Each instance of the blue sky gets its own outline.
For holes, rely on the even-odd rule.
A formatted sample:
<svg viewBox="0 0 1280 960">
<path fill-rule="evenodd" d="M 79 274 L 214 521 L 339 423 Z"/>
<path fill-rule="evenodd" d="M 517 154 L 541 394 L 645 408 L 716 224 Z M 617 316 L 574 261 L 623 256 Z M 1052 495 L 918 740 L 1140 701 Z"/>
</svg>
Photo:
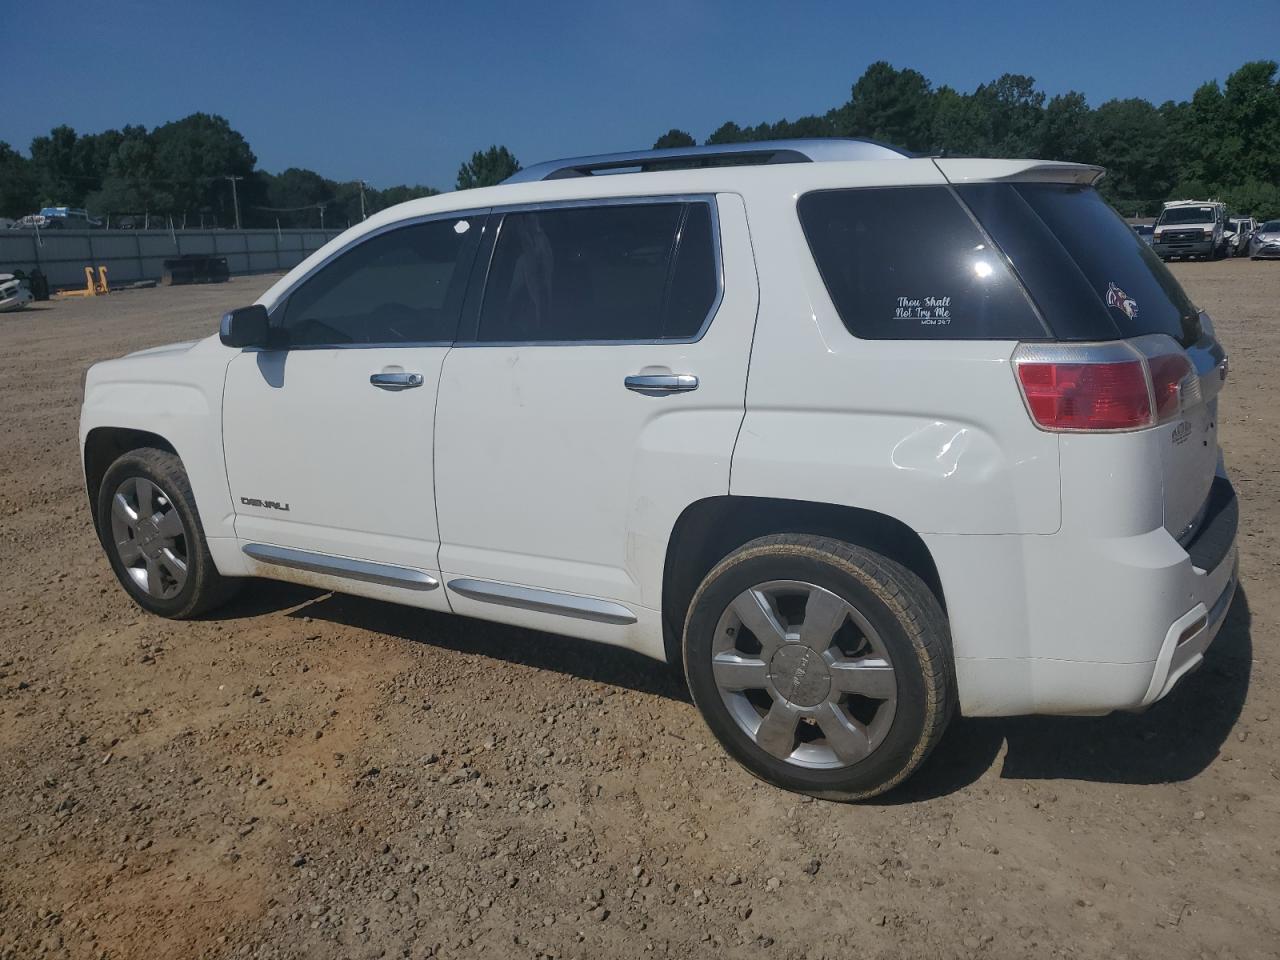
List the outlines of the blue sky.
<svg viewBox="0 0 1280 960">
<path fill-rule="evenodd" d="M 460 161 L 493 142 L 506 143 L 525 164 L 560 156 L 644 147 L 674 125 L 702 139 L 727 119 L 750 123 L 823 111 L 847 99 L 851 83 L 878 58 L 920 70 L 935 83 L 968 90 L 1007 71 L 1030 74 L 1048 94 L 1078 89 L 1095 105 L 1111 98 L 1186 99 L 1203 80 L 1224 77 L 1245 60 L 1280 57 L 1280 0 L 1056 2 L 988 0 L 974 4 L 925 0 L 830 3 L 705 2 L 669 0 L 621 3 L 547 2 L 285 2 L 236 0 L 96 3 L 0 0 L 10 36 L 0 68 L 0 138 L 25 152 L 32 137 L 64 122 L 85 133 L 136 122 L 151 126 L 197 111 L 221 113 L 246 136 L 264 169 L 306 166 L 334 179 L 365 178 L 378 187 L 414 181 L 450 189 Z"/>
</svg>

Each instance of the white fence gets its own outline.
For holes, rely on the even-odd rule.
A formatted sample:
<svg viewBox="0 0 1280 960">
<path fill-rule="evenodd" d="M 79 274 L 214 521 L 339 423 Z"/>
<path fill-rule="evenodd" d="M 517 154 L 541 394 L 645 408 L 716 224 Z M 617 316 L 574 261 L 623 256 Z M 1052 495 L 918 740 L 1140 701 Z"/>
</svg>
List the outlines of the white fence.
<svg viewBox="0 0 1280 960">
<path fill-rule="evenodd" d="M 309 230 L 86 230 L 0 230 L 0 274 L 20 269 L 29 273 L 37 266 L 44 272 L 51 288 L 84 286 L 84 266 L 107 266 L 109 283 L 118 284 L 139 280 L 162 278 L 164 260 L 190 254 L 226 257 L 231 275 L 288 270 L 341 231 Z"/>
</svg>

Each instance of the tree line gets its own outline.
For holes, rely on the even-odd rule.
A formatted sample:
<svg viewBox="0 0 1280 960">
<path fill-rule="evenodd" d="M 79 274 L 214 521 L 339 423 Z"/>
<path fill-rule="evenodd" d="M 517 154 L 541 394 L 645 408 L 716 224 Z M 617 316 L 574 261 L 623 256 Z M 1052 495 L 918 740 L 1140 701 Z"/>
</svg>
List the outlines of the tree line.
<svg viewBox="0 0 1280 960">
<path fill-rule="evenodd" d="M 869 137 L 929 155 L 1039 158 L 1095 163 L 1109 170 L 1099 189 L 1126 215 L 1154 214 L 1166 199 L 1217 197 L 1234 211 L 1266 218 L 1280 217 L 1280 80 L 1276 61 L 1246 62 L 1221 85 L 1212 80 L 1200 86 L 1188 101 L 1167 101 L 1157 106 L 1141 98 L 1113 99 L 1092 108 L 1082 93 L 1073 91 L 1047 98 L 1030 76 L 1008 73 L 967 93 L 932 84 L 922 73 L 881 61 L 870 65 L 851 87 L 849 100 L 822 113 L 744 126 L 729 120 L 707 136 L 703 143 L 715 144 L 799 137 Z M 440 191 L 424 185 L 401 185 L 383 189 L 329 179 L 307 168 L 290 168 L 276 175 L 259 169 L 248 141 L 221 116 L 198 113 L 148 130 L 138 125 L 83 136 L 64 124 L 33 140 L 27 157 L 0 141 L 0 216 L 17 217 L 51 204 L 85 207 L 95 216 L 151 213 L 224 226 L 234 223 L 232 176 L 244 227 L 346 225 L 367 212 Z M 520 168 L 516 157 L 504 146 L 493 145 L 460 165 L 456 189 L 495 184 Z M 674 128 L 657 139 L 655 148 L 696 144 L 690 133 Z"/>
<path fill-rule="evenodd" d="M 177 226 L 234 226 L 237 202 L 243 227 L 344 227 L 361 219 L 362 215 L 414 198 L 436 194 L 438 189 L 421 185 L 399 185 L 377 190 L 358 181 L 333 181 L 310 169 L 292 167 L 276 175 L 260 169 L 247 140 L 221 116 L 199 113 L 148 130 L 140 125 L 81 135 L 65 124 L 33 139 L 27 157 L 0 140 L 0 216 L 18 218 L 46 206 L 84 207 L 96 218 L 151 217 L 165 225 L 171 217 Z M 502 180 L 519 166 L 505 146 L 478 152 L 459 169 L 458 189 Z"/>
<path fill-rule="evenodd" d="M 1030 76 L 1007 73 L 967 94 L 944 85 L 935 87 L 922 73 L 881 62 L 873 63 L 852 86 L 850 100 L 823 113 L 744 126 L 730 120 L 704 140 L 709 144 L 801 137 L 868 137 L 928 155 L 1037 158 L 1097 164 L 1108 168 L 1099 190 L 1125 215 L 1154 215 L 1166 199 L 1219 197 L 1234 211 L 1269 218 L 1280 218 L 1280 86 L 1276 61 L 1250 61 L 1231 73 L 1223 86 L 1212 80 L 1199 86 L 1189 101 L 1167 101 L 1158 106 L 1140 98 L 1114 99 L 1091 108 L 1082 93 L 1073 91 L 1047 98 Z M 655 148 L 695 144 L 691 134 L 674 128 L 656 140 Z"/>
</svg>

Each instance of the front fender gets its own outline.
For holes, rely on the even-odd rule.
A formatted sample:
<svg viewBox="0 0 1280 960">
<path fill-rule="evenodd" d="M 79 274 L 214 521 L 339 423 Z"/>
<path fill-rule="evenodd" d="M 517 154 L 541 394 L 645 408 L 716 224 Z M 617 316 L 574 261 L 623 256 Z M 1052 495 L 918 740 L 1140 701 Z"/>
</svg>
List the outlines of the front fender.
<svg viewBox="0 0 1280 960">
<path fill-rule="evenodd" d="M 90 433 L 96 430 L 140 431 L 158 435 L 171 445 L 184 464 L 205 533 L 210 540 L 234 537 L 234 514 L 222 451 L 222 395 L 226 367 L 231 354 L 213 338 L 185 349 L 151 351 L 96 364 L 87 371 L 79 429 L 80 450 L 83 458 Z"/>
</svg>

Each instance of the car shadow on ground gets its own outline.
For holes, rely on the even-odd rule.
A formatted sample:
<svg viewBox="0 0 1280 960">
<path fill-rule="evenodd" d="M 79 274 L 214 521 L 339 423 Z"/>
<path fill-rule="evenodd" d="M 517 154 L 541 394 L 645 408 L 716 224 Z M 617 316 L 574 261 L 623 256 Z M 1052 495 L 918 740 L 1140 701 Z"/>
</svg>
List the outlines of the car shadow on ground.
<svg viewBox="0 0 1280 960">
<path fill-rule="evenodd" d="M 906 784 L 872 803 L 905 804 L 946 796 L 972 784 L 990 770 L 1006 747 L 1000 774 L 1003 779 L 1074 780 L 1142 785 L 1191 780 L 1216 759 L 1241 713 L 1250 683 L 1252 664 L 1251 616 L 1245 589 L 1240 587 L 1202 668 L 1186 678 L 1168 697 L 1143 714 L 1118 713 L 1096 718 L 1044 717 L 994 718 L 955 718 L 932 756 Z M 464 654 L 477 655 L 690 703 L 685 683 L 673 670 L 635 652 L 561 636 L 282 583 L 256 581 L 216 617 L 234 620 L 277 612 L 376 632 Z"/>
<path fill-rule="evenodd" d="M 647 693 L 689 704 L 690 700 L 684 683 L 672 670 L 646 656 L 627 650 L 583 640 L 348 595 L 323 593 L 318 589 L 266 581 L 253 581 L 232 604 L 215 614 L 232 620 L 284 610 L 292 617 L 305 617 L 394 636 L 407 641 L 508 662 Z"/>
<path fill-rule="evenodd" d="M 1138 785 L 1185 781 L 1197 776 L 1218 757 L 1242 711 L 1250 683 L 1253 653 L 1250 609 L 1243 586 L 1237 591 L 1219 634 L 1206 653 L 1204 664 L 1164 699 L 1142 714 L 1118 713 L 1092 718 L 1052 717 L 956 718 L 929 759 L 906 784 L 882 798 L 883 803 L 909 803 L 952 793 L 972 783 L 989 770 L 1005 747 L 1001 778 L 1031 780 L 1073 780 Z"/>
</svg>

